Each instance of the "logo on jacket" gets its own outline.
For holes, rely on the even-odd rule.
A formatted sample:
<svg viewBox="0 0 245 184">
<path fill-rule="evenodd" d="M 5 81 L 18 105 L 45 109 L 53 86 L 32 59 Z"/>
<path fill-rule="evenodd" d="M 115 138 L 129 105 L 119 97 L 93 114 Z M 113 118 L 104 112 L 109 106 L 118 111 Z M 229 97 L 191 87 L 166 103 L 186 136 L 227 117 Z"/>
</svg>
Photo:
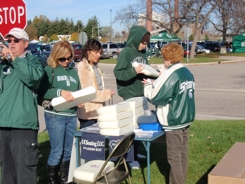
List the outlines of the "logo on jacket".
<svg viewBox="0 0 245 184">
<path fill-rule="evenodd" d="M 64 75 L 65 76 L 57 76 L 57 81 L 66 81 L 66 85 L 69 86 L 71 85 L 71 82 L 73 82 L 77 84 L 77 82 L 72 76 L 68 76 Z"/>
<path fill-rule="evenodd" d="M 146 60 L 142 57 L 138 56 L 140 57 L 136 57 L 133 61 L 134 62 L 143 63 L 141 64 L 146 64 Z"/>
<path fill-rule="evenodd" d="M 180 94 L 189 89 L 195 89 L 195 82 L 191 81 L 184 81 L 186 82 L 182 82 L 180 85 L 180 90 L 179 94 Z M 193 91 L 191 90 L 190 90 L 191 92 Z"/>
</svg>

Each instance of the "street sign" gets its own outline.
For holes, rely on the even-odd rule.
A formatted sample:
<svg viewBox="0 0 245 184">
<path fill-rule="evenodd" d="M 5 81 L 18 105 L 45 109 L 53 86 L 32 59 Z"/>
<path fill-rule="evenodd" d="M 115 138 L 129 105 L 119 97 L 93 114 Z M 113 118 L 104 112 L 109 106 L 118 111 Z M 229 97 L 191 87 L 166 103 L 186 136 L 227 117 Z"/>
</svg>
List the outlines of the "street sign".
<svg viewBox="0 0 245 184">
<path fill-rule="evenodd" d="M 85 32 L 81 32 L 79 35 L 79 43 L 82 45 L 84 45 L 86 42 L 88 38 L 86 33 Z"/>
<path fill-rule="evenodd" d="M 191 29 L 192 28 L 187 27 L 185 28 L 184 29 L 184 37 L 186 38 L 190 36 L 192 34 Z"/>
<path fill-rule="evenodd" d="M 5 36 L 12 28 L 17 27 L 23 29 L 25 28 L 27 23 L 26 12 L 26 5 L 24 1 L 25 0 L 2 0 L 0 4 L 0 35 Z"/>
</svg>

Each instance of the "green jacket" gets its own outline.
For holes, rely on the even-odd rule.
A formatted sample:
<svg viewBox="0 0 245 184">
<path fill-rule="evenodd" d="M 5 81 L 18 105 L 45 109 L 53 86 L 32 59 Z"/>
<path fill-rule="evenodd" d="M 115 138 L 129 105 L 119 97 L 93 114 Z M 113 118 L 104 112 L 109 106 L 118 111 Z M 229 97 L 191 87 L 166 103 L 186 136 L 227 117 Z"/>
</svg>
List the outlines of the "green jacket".
<svg viewBox="0 0 245 184">
<path fill-rule="evenodd" d="M 42 65 L 38 59 L 38 58 L 27 53 L 25 58 L 16 57 L 13 62 L 9 62 L 5 60 L 0 65 L 0 113 L 0 127 L 28 129 L 39 130 L 38 116 L 37 103 L 36 95 L 33 91 L 38 88 L 40 80 L 42 79 L 44 72 Z"/>
<path fill-rule="evenodd" d="M 74 66 L 69 66 L 66 68 L 61 67 L 63 66 L 58 65 L 57 67 L 53 69 L 49 66 L 45 66 L 45 74 L 41 82 L 38 94 L 48 100 L 52 100 L 53 98 L 61 96 L 61 92 L 62 90 L 73 91 L 71 92 L 77 91 L 81 89 L 80 84 L 79 78 L 77 72 L 73 67 Z M 72 115 L 76 114 L 77 107 L 72 107 L 72 108 L 65 110 L 61 112 L 58 112 L 54 110 L 51 111 L 46 109 L 44 111 L 46 112 L 63 115 Z M 50 88 L 52 80 L 52 73 L 54 74 L 53 79 L 52 88 Z"/>
<path fill-rule="evenodd" d="M 195 98 L 194 94 L 195 90 L 195 83 L 194 78 L 192 74 L 182 63 L 177 63 L 172 65 L 166 70 L 154 81 L 153 85 L 145 85 L 144 92 L 145 96 L 149 99 L 151 103 L 157 106 L 157 116 L 159 121 L 162 125 L 164 130 L 169 130 L 180 129 L 185 127 L 189 125 L 194 121 L 195 115 Z"/>
<path fill-rule="evenodd" d="M 149 78 L 142 74 L 137 74 L 135 70 L 132 66 L 132 62 L 137 61 L 138 63 L 149 64 L 146 56 L 144 52 L 143 51 L 139 51 L 138 48 L 142 39 L 145 34 L 149 33 L 144 27 L 140 26 L 133 26 L 130 31 L 126 46 L 120 53 L 118 58 L 117 63 L 114 69 L 114 74 L 116 78 L 117 88 L 119 96 L 120 96 L 125 100 L 134 97 L 144 96 L 143 90 L 143 86 L 142 82 L 143 78 Z"/>
</svg>

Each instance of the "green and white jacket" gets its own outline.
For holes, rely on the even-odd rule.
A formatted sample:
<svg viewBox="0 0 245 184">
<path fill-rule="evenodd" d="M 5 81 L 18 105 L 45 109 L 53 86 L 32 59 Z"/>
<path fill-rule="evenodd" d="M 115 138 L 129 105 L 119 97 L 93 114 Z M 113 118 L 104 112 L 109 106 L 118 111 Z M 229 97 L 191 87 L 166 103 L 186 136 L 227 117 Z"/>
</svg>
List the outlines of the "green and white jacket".
<svg viewBox="0 0 245 184">
<path fill-rule="evenodd" d="M 172 65 L 166 70 L 155 80 L 153 84 L 146 84 L 144 88 L 144 95 L 149 99 L 152 104 L 156 105 L 156 111 L 158 119 L 160 123 L 163 127 L 163 129 L 167 130 L 171 130 L 180 129 L 185 127 L 191 124 L 195 117 L 195 102 L 194 98 L 195 84 L 194 78 L 192 74 L 182 63 L 177 63 Z"/>
</svg>

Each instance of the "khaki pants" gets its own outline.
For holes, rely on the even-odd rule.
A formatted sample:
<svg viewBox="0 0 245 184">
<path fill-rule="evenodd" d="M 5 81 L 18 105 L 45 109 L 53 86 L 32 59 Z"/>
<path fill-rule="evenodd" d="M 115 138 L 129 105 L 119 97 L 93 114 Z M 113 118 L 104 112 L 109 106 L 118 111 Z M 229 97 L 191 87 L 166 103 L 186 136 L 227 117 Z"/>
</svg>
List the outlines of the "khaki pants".
<svg viewBox="0 0 245 184">
<path fill-rule="evenodd" d="M 185 184 L 187 172 L 188 160 L 188 136 L 189 126 L 187 127 L 182 129 L 170 131 L 167 131 L 166 134 L 167 155 L 168 162 L 170 165 L 169 184 Z"/>
</svg>

